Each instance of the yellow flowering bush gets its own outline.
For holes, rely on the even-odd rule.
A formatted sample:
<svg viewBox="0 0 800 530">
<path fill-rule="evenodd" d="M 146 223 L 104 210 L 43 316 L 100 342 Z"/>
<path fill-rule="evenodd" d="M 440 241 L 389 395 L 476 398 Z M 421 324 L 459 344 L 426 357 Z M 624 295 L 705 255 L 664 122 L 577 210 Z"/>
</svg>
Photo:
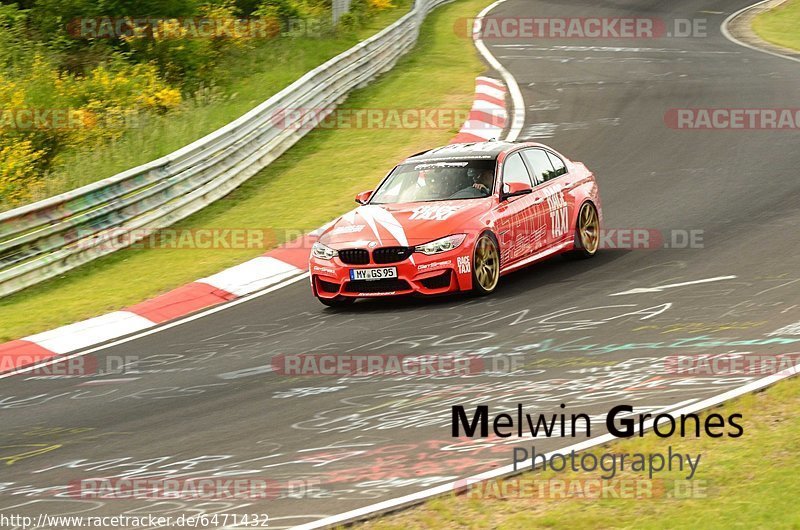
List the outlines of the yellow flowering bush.
<svg viewBox="0 0 800 530">
<path fill-rule="evenodd" d="M 389 0 L 368 0 L 369 7 L 373 9 L 380 10 L 393 8 L 396 6 Z"/>
<path fill-rule="evenodd" d="M 0 207 L 6 209 L 29 201 L 40 193 L 43 188 L 43 178 L 41 170 L 41 163 L 45 155 L 44 150 L 39 150 L 35 148 L 30 140 L 20 140 L 14 137 L 0 136 Z"/>
<path fill-rule="evenodd" d="M 336 29 L 353 29 L 368 19 L 372 12 L 393 7 L 392 0 L 351 0 L 350 10 L 335 29 L 331 20 L 331 0 L 166 0 L 149 4 L 145 10 L 138 0 L 111 4 L 87 0 L 40 0 L 24 3 L 0 3 L 0 210 L 20 205 L 62 188 L 58 171 L 66 162 L 91 151 L 101 153 L 104 146 L 122 138 L 130 129 L 147 122 L 150 117 L 211 104 L 234 95 L 226 92 L 232 81 L 247 72 L 244 66 L 254 57 L 272 56 L 269 49 L 274 43 L 279 55 L 290 48 L 291 37 L 335 37 Z M 108 33 L 107 38 L 81 36 L 75 21 L 100 21 L 126 22 L 133 32 Z M 134 16 L 146 12 L 155 26 L 142 25 Z"/>
<path fill-rule="evenodd" d="M 0 73 L 0 202 L 5 209 L 33 200 L 41 191 L 47 169 L 66 148 L 91 149 L 105 142 L 117 139 L 138 119 L 151 114 L 161 114 L 180 108 L 182 103 L 181 91 L 163 82 L 155 65 L 118 62 L 111 65 L 101 65 L 82 75 L 61 72 L 42 55 L 36 54 L 31 60 L 29 68 L 12 80 Z M 31 118 L 32 114 L 40 117 L 38 121 Z"/>
</svg>

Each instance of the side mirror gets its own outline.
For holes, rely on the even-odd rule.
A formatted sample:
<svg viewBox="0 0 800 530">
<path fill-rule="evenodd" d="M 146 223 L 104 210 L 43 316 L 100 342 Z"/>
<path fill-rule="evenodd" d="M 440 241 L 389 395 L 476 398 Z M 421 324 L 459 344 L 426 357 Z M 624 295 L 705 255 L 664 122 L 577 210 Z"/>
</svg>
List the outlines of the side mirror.
<svg viewBox="0 0 800 530">
<path fill-rule="evenodd" d="M 533 191 L 530 184 L 517 182 L 510 183 L 503 183 L 503 191 L 501 195 L 501 200 L 505 200 L 512 197 L 529 194 Z"/>
<path fill-rule="evenodd" d="M 355 200 L 356 203 L 363 204 L 361 205 L 366 204 L 369 200 L 373 192 L 372 190 L 367 190 L 369 191 L 364 191 L 356 195 Z"/>
</svg>

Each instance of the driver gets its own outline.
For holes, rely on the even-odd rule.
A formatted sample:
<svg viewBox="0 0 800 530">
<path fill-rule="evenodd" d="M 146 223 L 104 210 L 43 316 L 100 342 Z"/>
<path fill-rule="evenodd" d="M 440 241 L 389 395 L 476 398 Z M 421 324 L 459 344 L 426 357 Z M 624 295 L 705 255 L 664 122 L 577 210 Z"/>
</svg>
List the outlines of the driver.
<svg viewBox="0 0 800 530">
<path fill-rule="evenodd" d="M 425 183 L 425 189 L 422 193 L 429 199 L 439 199 L 445 197 L 450 194 L 447 191 L 447 181 L 443 172 L 439 171 L 427 172 Z"/>
<path fill-rule="evenodd" d="M 490 169 L 486 169 L 482 171 L 477 176 L 473 177 L 473 183 L 472 187 L 479 190 L 489 194 L 491 193 L 491 189 L 493 178 L 493 171 Z"/>
</svg>

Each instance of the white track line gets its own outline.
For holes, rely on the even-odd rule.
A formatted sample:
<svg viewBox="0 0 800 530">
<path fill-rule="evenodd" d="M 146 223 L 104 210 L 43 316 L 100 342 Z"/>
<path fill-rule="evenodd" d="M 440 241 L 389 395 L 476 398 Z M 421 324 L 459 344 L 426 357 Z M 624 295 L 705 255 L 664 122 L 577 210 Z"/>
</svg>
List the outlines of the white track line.
<svg viewBox="0 0 800 530">
<path fill-rule="evenodd" d="M 48 348 L 47 343 L 52 342 L 54 337 L 63 335 L 65 330 L 71 333 L 74 327 L 90 325 L 94 322 L 117 317 L 125 312 L 117 312 L 59 328 L 23 338 L 57 353 L 59 357 L 10 372 L 0 374 L 0 379 L 28 371 L 119 344 L 190 321 L 273 291 L 309 275 L 307 273 L 250 296 L 211 308 L 182 319 L 154 328 L 145 333 L 139 333 L 118 341 L 67 356 L 67 352 L 92 345 L 84 341 L 67 341 L 65 348 L 58 345 Z M 240 296 L 268 286 L 272 283 L 288 278 L 298 269 L 287 264 L 278 276 L 272 276 L 267 280 L 260 279 L 244 286 L 236 283 L 243 271 L 248 271 L 250 275 L 264 264 L 278 261 L 266 255 L 194 282 L 206 283 Z M 514 141 L 522 129 L 525 117 L 525 106 L 516 80 L 494 57 L 479 37 L 483 17 L 490 11 L 506 0 L 499 0 L 482 10 L 475 22 L 477 29 L 472 29 L 475 45 L 488 62 L 501 74 L 511 95 L 514 109 L 511 126 L 505 140 Z M 123 334 L 120 330 L 133 333 L 150 327 L 153 323 L 140 316 L 145 325 L 127 318 L 128 330 L 118 326 L 108 331 L 115 331 L 116 337 Z M 480 93 L 498 92 L 490 87 L 478 86 L 476 91 Z M 101 341 L 114 339 L 104 330 L 100 340 L 91 340 L 95 344 Z M 325 230 L 332 221 L 308 235 L 315 235 Z M 473 134 L 489 139 L 487 131 L 480 131 Z M 476 108 L 483 111 L 482 102 L 476 100 Z M 496 113 L 499 109 L 492 107 L 491 111 Z M 495 134 L 491 131 L 492 139 Z"/>
<path fill-rule="evenodd" d="M 310 273 L 306 272 L 261 291 L 200 311 L 191 315 L 139 333 L 102 345 L 86 350 L 66 355 L 59 355 L 45 361 L 9 372 L 0 374 L 0 379 L 26 373 L 39 368 L 62 362 L 66 360 L 79 357 L 128 342 L 166 330 L 188 322 L 193 321 L 251 300 L 260 297 L 309 277 Z"/>
<path fill-rule="evenodd" d="M 715 282 L 738 278 L 734 275 L 730 275 L 728 276 L 723 276 L 690 281 L 683 282 L 652 287 L 636 288 L 621 292 L 611 294 L 608 296 L 617 296 L 633 294 L 654 293 L 658 293 L 667 289 Z"/>
<path fill-rule="evenodd" d="M 498 0 L 482 10 L 474 21 L 473 30 L 473 36 L 474 44 L 477 49 L 493 69 L 495 69 L 502 77 L 507 87 L 512 100 L 512 119 L 509 130 L 504 139 L 507 141 L 515 141 L 521 132 L 524 125 L 525 117 L 525 107 L 524 100 L 517 82 L 513 75 L 499 62 L 489 50 L 480 37 L 480 32 L 483 25 L 483 18 L 492 10 L 507 0 Z"/>
<path fill-rule="evenodd" d="M 426 499 L 454 491 L 458 486 L 489 479 L 523 473 L 526 469 L 514 471 L 513 464 L 507 466 L 409 495 L 375 504 L 306 524 L 295 526 L 296 530 L 307 530 L 332 526 L 397 509 L 401 507 L 419 503 Z M 1 379 L 112 347 L 192 321 L 275 291 L 310 276 L 307 272 L 270 288 L 200 312 L 153 329 L 84 351 L 55 358 L 11 372 L 0 374 Z M 511 127 L 505 139 L 513 142 L 521 132 L 525 117 L 524 101 L 515 78 L 502 66 L 478 37 L 480 24 L 473 35 L 476 47 L 493 68 L 499 72 L 509 89 L 514 107 Z M 799 365 L 741 387 L 677 410 L 675 414 L 688 414 L 718 405 L 728 400 L 765 387 L 797 374 L 800 369 Z M 759 51 L 798 62 L 799 59 L 760 49 L 740 41 L 731 36 L 727 29 L 728 22 L 746 10 L 772 0 L 764 0 L 734 13 L 723 22 L 721 29 L 724 36 L 734 43 Z M 548 453 L 545 457 L 572 451 L 582 450 L 619 439 L 608 434 Z M 498 0 L 479 13 L 476 23 L 482 23 L 482 18 L 491 10 L 507 0 Z M 646 429 L 652 428 L 652 419 L 645 424 Z"/>
<path fill-rule="evenodd" d="M 498 469 L 425 490 L 399 498 L 386 501 L 326 518 L 312 523 L 296 526 L 294 530 L 308 530 L 328 527 L 366 518 L 420 503 L 429 498 L 453 492 L 459 487 L 474 482 L 522 473 L 526 470 L 514 471 L 513 464 Z M 715 396 L 674 411 L 675 414 L 686 414 L 700 411 L 721 404 L 726 401 L 765 387 L 797 374 L 800 370 L 800 364 L 791 368 Z M 475 37 L 475 45 L 488 62 L 503 76 L 514 101 L 514 121 L 506 139 L 512 141 L 516 139 L 522 128 L 516 129 L 518 114 L 524 122 L 524 106 L 520 91 L 515 79 L 494 57 L 479 38 Z M 724 36 L 734 43 L 759 51 L 798 62 L 798 59 L 755 47 L 735 39 L 727 30 L 727 24 L 742 12 L 771 0 L 764 0 L 734 13 L 723 22 L 721 29 Z M 555 454 L 581 450 L 618 440 L 615 436 L 608 434 L 546 454 L 548 459 Z M 506 0 L 499 0 L 480 12 L 478 22 L 492 9 Z M 652 420 L 647 420 L 646 428 L 652 428 Z"/>
<path fill-rule="evenodd" d="M 518 475 L 530 470 L 527 465 L 515 471 L 512 464 L 500 468 L 445 484 L 392 500 L 385 501 L 306 524 L 296 526 L 293 530 L 309 530 L 329 527 L 359 520 L 420 503 L 429 498 L 454 492 L 474 483 L 486 480 Z M 800 369 L 800 363 L 793 367 L 707 399 L 686 405 L 687 401 L 678 403 L 659 412 L 669 412 L 674 415 L 695 413 L 721 404 L 728 400 L 760 389 L 797 374 Z M 549 460 L 554 455 L 583 450 L 603 444 L 616 441 L 625 441 L 610 434 L 605 434 L 546 454 L 545 458 Z M 644 424 L 645 429 L 651 429 L 653 424 L 652 418 Z"/>
<path fill-rule="evenodd" d="M 729 31 L 728 26 L 732 20 L 741 14 L 751 9 L 772 1 L 773 0 L 763 0 L 739 10 L 732 14 L 723 21 L 720 28 L 723 36 L 730 41 L 741 46 L 760 52 L 790 60 L 796 62 L 800 62 L 800 58 L 785 55 L 774 51 L 761 48 L 742 41 L 733 36 Z"/>
</svg>

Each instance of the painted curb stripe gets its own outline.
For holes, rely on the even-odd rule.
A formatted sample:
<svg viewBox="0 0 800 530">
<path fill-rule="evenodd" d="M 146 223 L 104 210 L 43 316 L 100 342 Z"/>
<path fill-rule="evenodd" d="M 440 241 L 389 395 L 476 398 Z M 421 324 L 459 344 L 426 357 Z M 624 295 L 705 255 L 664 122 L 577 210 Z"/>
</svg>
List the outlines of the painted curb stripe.
<svg viewBox="0 0 800 530">
<path fill-rule="evenodd" d="M 496 89 L 505 91 L 506 87 L 505 84 L 498 80 L 482 76 L 476 77 L 476 84 L 479 85 L 488 86 Z"/>
<path fill-rule="evenodd" d="M 465 125 L 465 132 L 481 138 L 481 141 L 498 139 L 502 129 L 501 127 L 490 126 L 490 125 L 483 122 L 476 122 L 468 121 Z"/>
<path fill-rule="evenodd" d="M 501 82 L 485 77 L 477 77 L 473 104 L 466 122 L 462 125 L 459 133 L 449 143 L 461 143 L 480 142 L 495 139 L 499 139 L 507 122 L 507 111 L 505 107 L 505 97 L 506 91 L 505 87 Z"/>
<path fill-rule="evenodd" d="M 504 100 L 506 91 L 503 89 L 499 89 L 491 86 L 485 85 L 476 85 L 476 93 L 486 95 L 493 98 L 500 100 Z"/>
<path fill-rule="evenodd" d="M 497 0 L 482 10 L 475 19 L 472 28 L 473 43 L 478 51 L 492 68 L 501 75 L 504 87 L 508 92 L 510 99 L 511 123 L 503 140 L 513 142 L 519 137 L 525 122 L 525 104 L 518 83 L 514 77 L 497 59 L 491 52 L 481 38 L 481 30 L 483 26 L 483 19 L 494 9 L 507 0 Z M 493 83 L 488 78 L 480 77 L 479 82 Z"/>
<path fill-rule="evenodd" d="M 458 133 L 451 143 L 456 144 L 468 144 L 474 142 L 482 142 L 485 140 L 479 136 L 473 134 L 467 133 Z"/>
<path fill-rule="evenodd" d="M 0 372 L 31 365 L 51 358 L 132 334 L 271 287 L 302 274 L 308 270 L 308 259 L 311 247 L 318 236 L 331 225 L 332 221 L 314 231 L 268 252 L 261 256 L 132 306 L 122 311 L 117 311 L 64 326 L 0 345 Z M 474 142 L 499 137 L 506 122 L 506 112 L 504 100 L 506 89 L 502 82 L 486 77 L 477 77 L 474 100 L 468 119 L 452 142 Z"/>
<path fill-rule="evenodd" d="M 194 282 L 175 289 L 157 297 L 129 307 L 127 310 L 159 324 L 202 309 L 236 298 L 234 294 L 217 288 L 205 283 Z"/>
<path fill-rule="evenodd" d="M 302 273 L 304 271 L 283 261 L 267 256 L 261 256 L 208 277 L 197 280 L 197 282 L 204 283 L 232 294 L 238 297 L 257 291 L 279 282 L 289 277 Z"/>
<path fill-rule="evenodd" d="M 155 322 L 129 311 L 117 311 L 34 335 L 22 338 L 27 341 L 32 342 L 45 349 L 58 354 L 63 354 L 136 332 L 154 326 Z"/>
<path fill-rule="evenodd" d="M 314 522 L 292 527 L 296 530 L 307 530 L 337 526 L 396 511 L 419 504 L 434 497 L 451 493 L 457 488 L 476 482 L 521 474 L 513 471 L 513 466 L 505 466 L 471 477 L 407 495 L 318 520 Z M 488 49 L 480 38 L 480 25 L 473 34 L 476 47 L 493 68 L 500 72 L 511 88 L 513 120 L 510 130 L 505 139 L 510 142 L 516 140 L 520 133 L 524 123 L 525 111 L 524 101 L 516 81 L 512 74 L 501 65 Z M 672 412 L 674 415 L 698 412 L 723 403 L 728 400 L 753 392 L 800 373 L 800 363 L 796 366 L 710 398 L 694 403 Z M 609 434 L 578 443 L 546 454 L 545 458 L 550 458 L 555 454 L 568 454 L 571 449 L 577 451 L 619 440 Z M 733 42 L 751 48 L 751 46 L 741 42 L 732 37 L 727 28 L 728 23 L 741 13 L 768 1 L 763 0 L 733 14 L 724 21 L 721 27 L 723 35 Z M 497 0 L 478 15 L 479 20 L 506 0 Z M 652 428 L 653 420 L 647 420 L 646 428 Z M 797 62 L 798 59 L 786 56 L 777 55 Z M 775 55 L 768 51 L 752 48 Z"/>
<path fill-rule="evenodd" d="M 494 126 L 491 128 L 502 128 L 505 124 L 507 120 L 505 114 L 494 114 L 481 110 L 472 110 L 469 114 L 468 119 L 471 124 L 478 122 L 482 122 Z"/>
<path fill-rule="evenodd" d="M 486 140 L 479 136 L 469 133 L 465 133 L 461 132 L 450 142 L 453 143 L 464 143 L 481 142 Z"/>
<path fill-rule="evenodd" d="M 490 96 L 486 94 L 480 93 L 475 93 L 475 101 L 484 101 L 492 104 L 498 107 L 504 108 L 504 100 Z"/>
<path fill-rule="evenodd" d="M 55 353 L 42 347 L 35 343 L 25 340 L 15 340 L 6 343 L 0 344 L 0 373 L 43 361 L 55 357 Z"/>
</svg>

